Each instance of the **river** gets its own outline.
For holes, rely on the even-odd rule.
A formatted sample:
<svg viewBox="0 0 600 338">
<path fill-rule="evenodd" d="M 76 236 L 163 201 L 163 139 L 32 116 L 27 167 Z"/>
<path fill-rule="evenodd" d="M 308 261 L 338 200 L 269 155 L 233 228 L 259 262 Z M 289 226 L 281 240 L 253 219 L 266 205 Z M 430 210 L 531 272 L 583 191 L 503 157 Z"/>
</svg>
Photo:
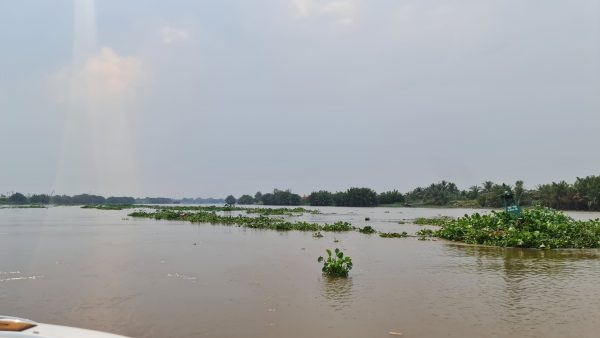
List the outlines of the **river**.
<svg viewBox="0 0 600 338">
<path fill-rule="evenodd" d="M 467 246 L 440 240 L 421 241 L 416 238 L 388 239 L 357 233 L 324 233 L 324 238 L 313 238 L 311 233 L 256 230 L 235 227 L 127 218 L 127 210 L 109 211 L 71 207 L 53 207 L 46 209 L 0 209 L 0 314 L 24 317 L 38 321 L 101 330 L 136 337 L 388 337 L 391 331 L 408 337 L 596 337 L 600 331 L 600 286 L 600 250 L 545 251 Z M 462 209 L 381 208 L 321 208 L 322 214 L 301 216 L 308 220 L 319 222 L 349 221 L 356 226 L 370 225 L 379 230 L 413 233 L 422 227 L 398 221 L 441 215 L 456 216 L 481 211 Z M 336 246 L 352 257 L 354 266 L 349 278 L 332 280 L 322 276 L 316 258 Z M 569 213 L 579 219 L 600 217 L 599 213 Z"/>
</svg>

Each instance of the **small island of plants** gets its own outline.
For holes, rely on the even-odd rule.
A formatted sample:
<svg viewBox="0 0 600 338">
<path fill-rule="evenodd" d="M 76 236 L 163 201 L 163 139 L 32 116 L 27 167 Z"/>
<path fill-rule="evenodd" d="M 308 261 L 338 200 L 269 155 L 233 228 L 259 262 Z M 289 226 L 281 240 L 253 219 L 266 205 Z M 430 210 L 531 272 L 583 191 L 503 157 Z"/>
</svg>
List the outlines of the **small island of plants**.
<svg viewBox="0 0 600 338">
<path fill-rule="evenodd" d="M 536 207 L 524 210 L 520 216 L 512 215 L 506 212 L 494 212 L 482 215 L 477 213 L 445 222 L 439 230 L 420 234 L 423 235 L 432 235 L 440 238 L 467 243 L 493 246 L 549 249 L 568 248 L 600 248 L 600 220 L 578 221 L 557 210 L 543 207 Z"/>
<path fill-rule="evenodd" d="M 348 256 L 344 256 L 343 252 L 337 248 L 335 248 L 334 255 L 330 249 L 326 250 L 328 256 L 327 258 L 321 257 L 323 256 L 318 257 L 318 262 L 324 262 L 322 270 L 323 274 L 329 277 L 347 277 L 349 273 L 353 266 L 352 259 Z"/>
<path fill-rule="evenodd" d="M 148 218 L 158 220 L 185 221 L 193 223 L 202 223 L 226 225 L 235 225 L 241 227 L 257 229 L 267 229 L 281 231 L 288 231 L 292 230 L 317 232 L 321 231 L 330 232 L 344 232 L 356 230 L 350 223 L 340 221 L 330 224 L 320 224 L 301 221 L 292 222 L 283 218 L 277 217 L 268 217 L 261 213 L 258 217 L 251 217 L 240 215 L 235 216 L 229 215 L 220 215 L 213 211 L 203 211 L 197 209 L 193 212 L 182 210 L 162 209 L 152 212 L 140 210 L 128 214 L 129 217 L 138 218 Z"/>
</svg>

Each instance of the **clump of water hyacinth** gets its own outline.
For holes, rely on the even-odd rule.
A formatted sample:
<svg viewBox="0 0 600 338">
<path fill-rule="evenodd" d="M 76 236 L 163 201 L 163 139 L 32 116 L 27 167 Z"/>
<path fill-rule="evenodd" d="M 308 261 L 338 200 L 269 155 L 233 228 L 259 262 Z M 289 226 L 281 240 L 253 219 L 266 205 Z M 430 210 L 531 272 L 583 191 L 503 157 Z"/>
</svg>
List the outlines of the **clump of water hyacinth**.
<svg viewBox="0 0 600 338">
<path fill-rule="evenodd" d="M 440 229 L 434 232 L 435 237 L 472 244 L 478 244 L 505 247 L 515 247 L 549 249 L 560 248 L 600 248 L 600 220 L 577 221 L 558 210 L 542 207 L 536 207 L 529 209 L 525 209 L 521 215 L 512 215 L 506 212 L 493 212 L 483 215 L 479 214 L 467 215 L 447 223 Z"/>
<path fill-rule="evenodd" d="M 330 277 L 347 277 L 349 273 L 353 266 L 352 259 L 348 256 L 344 256 L 343 252 L 337 248 L 336 248 L 333 254 L 330 248 L 326 250 L 328 256 L 325 258 L 322 256 L 318 257 L 318 262 L 324 262 L 322 270 L 323 274 Z"/>
</svg>

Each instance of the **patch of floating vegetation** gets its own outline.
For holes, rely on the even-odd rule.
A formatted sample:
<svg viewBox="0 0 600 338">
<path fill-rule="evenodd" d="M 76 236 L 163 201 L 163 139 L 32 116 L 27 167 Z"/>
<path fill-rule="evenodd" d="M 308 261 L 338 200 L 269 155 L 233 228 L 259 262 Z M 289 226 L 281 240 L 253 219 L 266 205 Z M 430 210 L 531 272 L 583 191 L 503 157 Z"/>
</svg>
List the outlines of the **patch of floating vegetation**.
<svg viewBox="0 0 600 338">
<path fill-rule="evenodd" d="M 369 225 L 359 229 L 347 222 L 341 221 L 323 224 L 300 221 L 291 221 L 282 217 L 268 217 L 272 216 L 293 216 L 305 213 L 316 214 L 320 211 L 301 208 L 245 208 L 228 205 L 222 206 L 169 206 L 147 205 L 87 205 L 81 207 L 87 209 L 114 210 L 139 209 L 127 215 L 136 218 L 147 218 L 159 220 L 187 221 L 193 223 L 203 223 L 225 225 L 234 225 L 247 228 L 260 229 L 268 229 L 280 231 L 288 231 L 292 230 L 313 232 L 313 237 L 318 238 L 323 237 L 321 232 L 342 232 L 357 231 L 364 234 L 374 234 L 379 232 Z M 410 237 L 405 231 L 401 233 L 378 233 L 382 238 L 399 238 Z M 258 216 L 249 217 L 239 213 L 238 216 L 218 214 L 218 212 L 243 211 L 247 214 L 257 214 Z M 142 210 L 143 209 L 154 209 L 154 211 Z"/>
<path fill-rule="evenodd" d="M 395 232 L 391 232 L 387 233 L 382 232 L 378 234 L 380 235 L 379 236 L 383 238 L 402 238 L 409 237 L 408 233 L 406 232 L 399 233 Z"/>
<path fill-rule="evenodd" d="M 431 237 L 435 236 L 435 231 L 431 229 L 422 229 L 416 232 L 417 237 L 418 236 L 427 237 Z"/>
<path fill-rule="evenodd" d="M 332 224 L 326 224 L 322 225 L 322 229 L 323 231 L 332 232 L 345 232 L 350 231 L 355 229 L 350 223 L 341 221 L 339 221 Z"/>
<path fill-rule="evenodd" d="M 584 221 L 577 221 L 561 212 L 553 209 L 541 207 L 536 207 L 524 210 L 522 214 L 518 216 L 503 212 L 493 212 L 483 215 L 478 213 L 462 217 L 444 224 L 441 229 L 434 231 L 434 236 L 450 240 L 473 244 L 506 247 L 538 248 L 543 249 L 576 248 L 582 249 L 587 248 L 600 248 L 600 219 Z"/>
<path fill-rule="evenodd" d="M 372 234 L 378 232 L 375 229 L 370 226 L 364 226 L 366 227 L 361 228 L 358 230 L 360 233 L 367 234 Z"/>
<path fill-rule="evenodd" d="M 80 208 L 86 209 L 90 209 L 107 210 L 122 210 L 127 209 L 134 208 L 137 206 L 129 205 L 85 205 Z"/>
<path fill-rule="evenodd" d="M 225 212 L 236 211 L 242 211 L 249 214 L 270 215 L 284 215 L 289 216 L 298 215 L 306 213 L 313 214 L 318 214 L 319 210 L 307 209 L 301 207 L 293 208 L 252 208 L 238 207 L 229 205 L 221 206 L 168 206 L 146 205 L 85 205 L 80 208 L 106 210 L 122 210 L 140 208 L 160 210 L 187 211 Z"/>
<path fill-rule="evenodd" d="M 170 210 L 161 210 L 153 212 L 142 211 L 140 210 L 129 214 L 130 217 L 143 218 L 149 218 L 159 220 L 165 220 L 188 221 L 194 223 L 203 223 L 227 225 L 236 225 L 242 227 L 257 229 L 268 229 L 282 231 L 287 231 L 291 230 L 316 232 L 320 231 L 331 232 L 337 232 L 350 231 L 355 229 L 350 223 L 344 222 L 336 222 L 332 224 L 320 224 L 301 221 L 291 222 L 283 218 L 274 218 L 263 215 L 256 217 L 249 217 L 241 215 L 235 216 L 229 216 L 219 215 L 215 212 L 201 211 L 189 212 Z"/>
<path fill-rule="evenodd" d="M 426 218 L 422 217 L 416 218 L 413 222 L 413 224 L 420 225 L 425 225 L 442 226 L 454 220 L 454 218 L 453 217 L 445 216 L 439 216 L 441 217 Z"/>
</svg>

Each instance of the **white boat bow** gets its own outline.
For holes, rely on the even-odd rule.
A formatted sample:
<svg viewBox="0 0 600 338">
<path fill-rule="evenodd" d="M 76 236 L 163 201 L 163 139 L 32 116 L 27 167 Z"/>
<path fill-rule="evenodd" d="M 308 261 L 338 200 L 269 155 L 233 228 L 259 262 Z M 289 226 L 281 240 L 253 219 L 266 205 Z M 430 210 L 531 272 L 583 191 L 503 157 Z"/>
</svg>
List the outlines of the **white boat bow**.
<svg viewBox="0 0 600 338">
<path fill-rule="evenodd" d="M 0 338 L 126 338 L 128 337 L 103 332 L 63 326 L 39 323 L 27 319 L 5 316 L 0 316 Z"/>
</svg>

